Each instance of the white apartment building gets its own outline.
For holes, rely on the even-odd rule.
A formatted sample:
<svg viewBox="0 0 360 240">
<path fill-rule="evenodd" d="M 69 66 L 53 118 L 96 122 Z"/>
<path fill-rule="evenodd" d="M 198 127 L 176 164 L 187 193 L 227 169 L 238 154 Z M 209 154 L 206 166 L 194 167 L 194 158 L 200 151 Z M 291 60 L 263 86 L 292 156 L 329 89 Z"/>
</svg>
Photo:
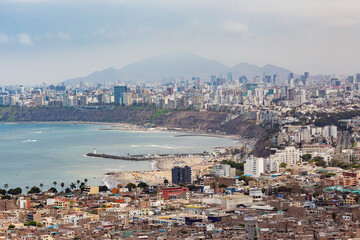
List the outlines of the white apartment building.
<svg viewBox="0 0 360 240">
<path fill-rule="evenodd" d="M 253 156 L 249 156 L 251 157 L 247 158 L 245 163 L 244 164 L 244 175 L 247 176 L 256 177 L 260 177 L 261 174 L 264 173 L 264 158 L 257 158 Z"/>
<path fill-rule="evenodd" d="M 215 164 L 210 172 L 210 174 L 220 177 L 230 177 L 230 167 L 231 169 L 230 165 L 224 164 Z"/>
<path fill-rule="evenodd" d="M 286 166 L 291 166 L 297 164 L 298 161 L 300 161 L 300 150 L 296 148 L 293 146 L 289 146 L 282 150 L 278 150 L 274 155 L 270 155 L 271 162 L 272 161 L 277 161 L 280 165 L 281 163 L 285 163 L 288 165 Z"/>
</svg>

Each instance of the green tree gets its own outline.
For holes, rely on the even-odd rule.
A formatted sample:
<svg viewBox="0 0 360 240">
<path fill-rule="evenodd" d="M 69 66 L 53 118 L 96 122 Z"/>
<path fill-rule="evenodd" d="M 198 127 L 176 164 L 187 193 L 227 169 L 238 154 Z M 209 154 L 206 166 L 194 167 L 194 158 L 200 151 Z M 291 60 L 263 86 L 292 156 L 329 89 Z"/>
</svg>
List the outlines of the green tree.
<svg viewBox="0 0 360 240">
<path fill-rule="evenodd" d="M 58 192 L 56 188 L 52 187 L 48 190 L 53 193 L 57 193 Z"/>
<path fill-rule="evenodd" d="M 148 185 L 144 182 L 140 182 L 138 185 L 139 188 L 144 188 L 142 189 L 148 188 Z"/>
<path fill-rule="evenodd" d="M 30 189 L 29 193 L 31 194 L 36 193 L 40 193 L 41 191 L 39 190 L 41 189 L 35 186 L 34 186 Z"/>
<path fill-rule="evenodd" d="M 8 186 L 7 182 L 5 185 L 4 183 L 4 187 L 7 192 Z"/>
<path fill-rule="evenodd" d="M 70 185 L 71 190 L 72 189 L 75 189 L 76 187 L 75 183 L 72 182 Z"/>
<path fill-rule="evenodd" d="M 168 184 L 169 182 L 166 178 L 164 181 L 164 184 Z"/>
<path fill-rule="evenodd" d="M 127 189 L 128 187 L 129 191 L 132 191 L 132 189 L 136 188 L 136 185 L 133 183 L 128 183 L 126 186 Z"/>
<path fill-rule="evenodd" d="M 324 176 L 327 178 L 329 178 L 336 175 L 335 173 L 328 173 Z"/>
<path fill-rule="evenodd" d="M 43 183 L 39 183 L 41 184 L 39 185 L 42 192 L 43 185 L 44 187 Z"/>
<path fill-rule="evenodd" d="M 79 189 L 80 186 L 80 182 L 82 181 L 78 180 L 76 181 Z"/>
<path fill-rule="evenodd" d="M 86 177 L 84 180 L 85 184 L 87 184 L 88 180 Z"/>
<path fill-rule="evenodd" d="M 64 192 L 64 189 L 65 183 L 63 182 L 62 181 L 60 185 L 62 189 L 62 192 Z"/>
<path fill-rule="evenodd" d="M 8 226 L 9 231 L 10 229 L 14 229 L 15 227 L 15 225 L 11 224 Z"/>
<path fill-rule="evenodd" d="M 287 166 L 288 165 L 284 162 L 283 161 L 280 165 L 280 168 L 286 168 Z"/>
<path fill-rule="evenodd" d="M 65 192 L 66 194 L 70 194 L 71 193 L 71 189 L 69 187 L 65 189 Z"/>
<path fill-rule="evenodd" d="M 26 188 L 26 191 L 28 194 L 29 190 L 29 186 L 24 187 Z"/>
<path fill-rule="evenodd" d="M 22 189 L 19 187 L 18 187 L 14 189 L 9 189 L 8 192 L 9 194 L 14 195 L 18 195 L 22 193 Z"/>
<path fill-rule="evenodd" d="M 6 195 L 6 192 L 8 192 L 4 189 L 0 189 L 0 195 Z"/>
<path fill-rule="evenodd" d="M 311 154 L 305 154 L 301 156 L 302 160 L 307 162 L 311 160 L 312 156 Z"/>
</svg>

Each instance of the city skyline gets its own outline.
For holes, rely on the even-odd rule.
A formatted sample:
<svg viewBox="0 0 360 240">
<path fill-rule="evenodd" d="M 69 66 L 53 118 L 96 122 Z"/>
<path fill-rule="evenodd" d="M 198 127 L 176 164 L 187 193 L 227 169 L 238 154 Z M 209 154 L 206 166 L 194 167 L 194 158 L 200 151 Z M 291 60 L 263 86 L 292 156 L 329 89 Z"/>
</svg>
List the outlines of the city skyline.
<svg viewBox="0 0 360 240">
<path fill-rule="evenodd" d="M 58 83 L 70 78 L 85 76 L 95 71 L 111 67 L 120 68 L 129 63 L 160 54 L 171 52 L 190 52 L 231 66 L 240 62 L 247 62 L 258 65 L 272 64 L 287 68 L 297 73 L 308 71 L 314 74 L 353 74 L 358 72 L 357 65 L 359 48 L 356 44 L 360 38 L 357 11 L 360 6 L 357 1 L 347 1 L 347 4 L 336 1 L 265 1 L 215 1 L 179 2 L 153 1 L 149 4 L 138 1 L 71 1 L 24 0 L 12 1 L 1 0 L 0 5 L 0 69 L 2 73 L 0 84 L 21 84 Z"/>
</svg>

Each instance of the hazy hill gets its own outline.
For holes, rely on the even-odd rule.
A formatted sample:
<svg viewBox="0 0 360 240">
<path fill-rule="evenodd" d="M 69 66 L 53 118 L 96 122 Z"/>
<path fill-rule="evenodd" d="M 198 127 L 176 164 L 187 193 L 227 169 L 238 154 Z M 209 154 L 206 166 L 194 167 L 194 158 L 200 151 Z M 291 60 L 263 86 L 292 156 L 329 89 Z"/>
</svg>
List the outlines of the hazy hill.
<svg viewBox="0 0 360 240">
<path fill-rule="evenodd" d="M 268 75 L 278 73 L 281 79 L 286 79 L 290 71 L 283 68 L 271 65 L 266 65 L 262 67 L 245 63 L 238 64 L 233 67 L 228 67 L 216 61 L 207 59 L 196 55 L 189 54 L 187 55 L 162 55 L 150 58 L 129 64 L 120 69 L 110 68 L 100 71 L 94 72 L 87 76 L 78 78 L 70 79 L 63 82 L 67 85 L 73 85 L 82 81 L 87 82 L 95 82 L 99 83 L 110 82 L 134 82 L 138 83 L 145 82 L 155 82 L 173 78 L 178 80 L 182 78 L 186 80 L 194 76 L 200 77 L 202 80 L 210 81 L 210 76 L 214 75 L 218 76 L 221 75 L 225 77 L 227 72 L 232 72 L 234 80 L 235 79 L 242 75 L 246 75 L 250 81 L 255 76 L 262 76 L 264 73 Z"/>
</svg>

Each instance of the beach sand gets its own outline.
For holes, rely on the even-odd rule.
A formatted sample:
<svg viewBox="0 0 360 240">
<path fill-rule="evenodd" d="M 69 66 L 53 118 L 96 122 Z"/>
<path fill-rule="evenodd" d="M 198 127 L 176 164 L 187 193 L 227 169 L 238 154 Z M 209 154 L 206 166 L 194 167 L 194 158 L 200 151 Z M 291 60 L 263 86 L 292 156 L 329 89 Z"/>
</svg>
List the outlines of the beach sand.
<svg viewBox="0 0 360 240">
<path fill-rule="evenodd" d="M 197 174 L 207 172 L 212 165 L 206 158 L 189 156 L 190 157 L 178 158 L 169 158 L 159 159 L 157 165 L 157 170 L 149 171 L 120 172 L 110 174 L 112 183 L 116 182 L 125 185 L 128 183 L 134 183 L 145 182 L 152 185 L 163 184 L 166 178 L 171 183 L 171 169 L 175 166 L 191 166 L 193 170 L 193 178 L 195 178 Z"/>
</svg>

